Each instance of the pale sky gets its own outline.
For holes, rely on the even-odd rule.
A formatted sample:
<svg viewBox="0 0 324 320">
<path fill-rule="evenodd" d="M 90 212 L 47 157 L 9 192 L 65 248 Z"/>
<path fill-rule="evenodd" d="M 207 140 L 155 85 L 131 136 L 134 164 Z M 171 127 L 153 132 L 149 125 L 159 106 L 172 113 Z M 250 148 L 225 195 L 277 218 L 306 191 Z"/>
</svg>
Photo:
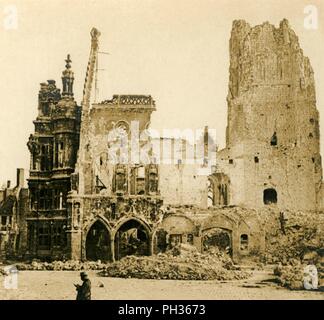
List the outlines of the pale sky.
<svg viewBox="0 0 324 320">
<path fill-rule="evenodd" d="M 64 68 L 67 52 L 72 56 L 72 68 L 75 73 L 75 98 L 80 103 L 90 46 L 90 31 L 93 26 L 101 30 L 100 50 L 110 53 L 99 57 L 99 67 L 106 70 L 99 72 L 99 100 L 109 99 L 114 94 L 151 94 L 156 101 L 157 110 L 152 117 L 152 128 L 166 128 L 193 129 L 202 128 L 206 125 L 217 130 L 218 144 L 224 146 L 227 111 L 226 101 L 229 73 L 229 43 L 232 21 L 236 19 L 245 19 L 251 26 L 268 21 L 278 27 L 281 20 L 287 18 L 298 37 L 305 55 L 309 57 L 315 73 L 317 96 L 317 106 L 321 116 L 321 133 L 324 129 L 324 93 L 321 89 L 324 84 L 324 38 L 323 23 L 324 1 L 284 0 L 89 0 L 37 0 L 9 1 L 0 0 L 0 8 L 4 22 L 6 5 L 16 5 L 19 26 L 14 30 L 8 30 L 0 23 L 0 41 L 1 45 L 0 70 L 1 105 L 0 110 L 0 183 L 10 179 L 15 181 L 16 167 L 29 168 L 29 154 L 26 144 L 29 136 L 34 130 L 32 121 L 36 118 L 39 83 L 53 78 L 61 89 L 61 73 Z M 316 5 L 319 14 L 317 31 L 304 29 L 305 5 Z M 324 142 L 322 138 L 320 150 L 324 150 Z"/>
</svg>

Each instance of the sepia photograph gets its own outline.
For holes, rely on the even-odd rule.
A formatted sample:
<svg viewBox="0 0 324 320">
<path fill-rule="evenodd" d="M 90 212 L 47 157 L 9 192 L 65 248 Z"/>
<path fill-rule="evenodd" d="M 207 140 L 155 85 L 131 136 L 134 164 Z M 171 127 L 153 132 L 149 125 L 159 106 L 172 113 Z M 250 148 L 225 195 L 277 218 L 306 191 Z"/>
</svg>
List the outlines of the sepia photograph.
<svg viewBox="0 0 324 320">
<path fill-rule="evenodd" d="M 151 318 L 155 315 L 206 315 L 206 300 L 324 300 L 324 187 L 322 158 L 324 142 L 324 4 L 322 0 L 12 0 L 0 0 L 1 87 L 0 133 L 0 300 L 94 300 L 133 301 L 116 308 L 116 316 Z M 169 301 L 158 309 L 140 304 L 144 300 Z M 171 304 L 175 300 L 182 300 L 182 305 Z"/>
</svg>

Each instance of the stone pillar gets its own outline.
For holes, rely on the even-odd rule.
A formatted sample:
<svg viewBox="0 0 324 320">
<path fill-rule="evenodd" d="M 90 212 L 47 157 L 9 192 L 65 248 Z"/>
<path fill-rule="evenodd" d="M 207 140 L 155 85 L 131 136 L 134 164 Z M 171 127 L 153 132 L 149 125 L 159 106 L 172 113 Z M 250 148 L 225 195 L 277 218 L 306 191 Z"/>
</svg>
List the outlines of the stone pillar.
<svg viewBox="0 0 324 320">
<path fill-rule="evenodd" d="M 84 250 L 82 250 L 82 245 L 81 230 L 68 230 L 67 233 L 67 240 L 68 254 L 70 259 L 73 260 L 77 260 L 86 259 Z"/>
<path fill-rule="evenodd" d="M 113 263 L 115 260 L 115 241 L 113 237 L 110 239 L 110 241 L 111 259 Z"/>
<path fill-rule="evenodd" d="M 114 244 L 114 248 L 116 248 L 116 251 L 114 250 L 114 259 L 117 259 L 115 258 L 119 259 L 119 248 L 120 240 L 119 231 L 117 231 L 117 233 L 115 235 Z M 115 240 L 116 238 L 116 242 Z M 116 255 L 115 253 L 116 252 Z"/>
<path fill-rule="evenodd" d="M 152 233 L 150 234 L 149 235 L 149 252 L 148 252 L 150 256 L 154 254 L 154 238 Z"/>
</svg>

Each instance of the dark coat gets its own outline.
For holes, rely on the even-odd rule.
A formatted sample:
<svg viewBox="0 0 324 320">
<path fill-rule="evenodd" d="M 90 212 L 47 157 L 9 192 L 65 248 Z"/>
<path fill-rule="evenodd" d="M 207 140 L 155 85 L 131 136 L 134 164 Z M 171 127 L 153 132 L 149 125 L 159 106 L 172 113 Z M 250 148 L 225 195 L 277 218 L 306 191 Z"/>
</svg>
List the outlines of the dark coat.
<svg viewBox="0 0 324 320">
<path fill-rule="evenodd" d="M 76 300 L 91 300 L 91 282 L 89 279 L 85 279 L 82 285 L 77 287 L 76 289 L 78 293 L 77 292 L 77 296 Z"/>
</svg>

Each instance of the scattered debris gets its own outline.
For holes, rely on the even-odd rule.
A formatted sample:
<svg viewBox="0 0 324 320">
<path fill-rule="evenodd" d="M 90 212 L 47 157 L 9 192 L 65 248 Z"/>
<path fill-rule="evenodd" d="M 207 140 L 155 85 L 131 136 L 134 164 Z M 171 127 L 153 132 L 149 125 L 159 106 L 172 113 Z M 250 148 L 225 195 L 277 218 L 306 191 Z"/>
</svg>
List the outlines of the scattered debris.
<svg viewBox="0 0 324 320">
<path fill-rule="evenodd" d="M 108 277 L 136 278 L 143 279 L 162 279 L 185 280 L 238 280 L 248 278 L 252 273 L 239 270 L 233 263 L 229 256 L 222 252 L 214 248 L 207 253 L 202 254 L 195 252 L 185 246 L 181 245 L 165 253 L 147 257 L 128 256 L 114 263 L 107 265 L 100 275 Z"/>
<path fill-rule="evenodd" d="M 289 265 L 284 266 L 280 264 L 274 268 L 274 273 L 277 277 L 278 276 L 279 283 L 283 286 L 293 290 L 298 290 L 303 289 L 303 269 L 304 269 L 300 261 L 296 260 L 291 260 Z"/>
<path fill-rule="evenodd" d="M 269 212 L 268 222 L 266 224 L 266 244 L 264 260 L 263 262 L 270 264 L 277 264 L 288 265 L 291 259 L 296 259 L 300 261 L 303 261 L 307 255 L 311 254 L 313 259 L 317 261 L 320 255 L 320 251 L 324 246 L 324 217 L 323 213 L 305 212 L 287 212 L 285 214 L 285 230 L 284 234 L 280 228 L 280 217 L 276 218 L 275 212 Z"/>
<path fill-rule="evenodd" d="M 84 262 L 72 260 L 64 261 L 42 262 L 40 261 L 34 260 L 30 263 L 19 263 L 15 264 L 18 270 L 37 270 L 42 271 L 46 270 L 61 271 L 69 271 L 90 270 L 103 270 L 106 265 L 99 260 L 95 262 L 94 261 Z"/>
<path fill-rule="evenodd" d="M 262 286 L 258 285 L 244 285 L 246 284 L 242 285 L 241 287 L 246 288 L 262 288 Z"/>
<path fill-rule="evenodd" d="M 196 248 L 190 245 L 181 244 L 165 253 L 152 256 L 144 256 L 140 257 L 134 256 L 128 256 L 114 263 L 102 263 L 100 260 L 95 262 L 65 261 L 42 262 L 38 260 L 34 260 L 30 263 L 16 263 L 17 270 L 51 270 L 58 271 L 65 270 L 69 271 L 88 270 L 98 270 L 102 276 L 129 278 L 158 279 L 197 280 L 236 280 L 245 279 L 249 277 L 252 273 L 240 269 L 239 267 L 234 265 L 230 257 L 224 252 L 216 248 L 210 248 L 207 252 L 202 254 L 198 252 Z M 104 287 L 103 283 L 99 281 L 99 287 Z"/>
</svg>

